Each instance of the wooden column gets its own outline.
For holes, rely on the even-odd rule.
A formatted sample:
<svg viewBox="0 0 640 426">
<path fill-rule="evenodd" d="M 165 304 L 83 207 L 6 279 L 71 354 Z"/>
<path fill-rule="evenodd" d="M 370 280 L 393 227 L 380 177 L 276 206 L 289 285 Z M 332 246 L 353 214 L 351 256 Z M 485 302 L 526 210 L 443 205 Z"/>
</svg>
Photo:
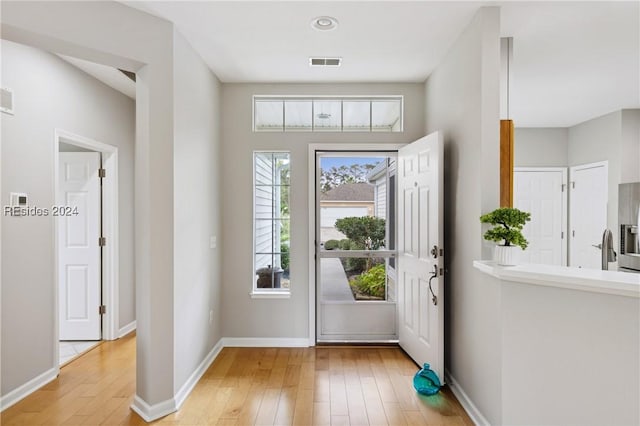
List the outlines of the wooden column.
<svg viewBox="0 0 640 426">
<path fill-rule="evenodd" d="M 513 207 L 513 178 L 514 156 L 514 127 L 513 120 L 500 120 L 500 207 Z"/>
</svg>

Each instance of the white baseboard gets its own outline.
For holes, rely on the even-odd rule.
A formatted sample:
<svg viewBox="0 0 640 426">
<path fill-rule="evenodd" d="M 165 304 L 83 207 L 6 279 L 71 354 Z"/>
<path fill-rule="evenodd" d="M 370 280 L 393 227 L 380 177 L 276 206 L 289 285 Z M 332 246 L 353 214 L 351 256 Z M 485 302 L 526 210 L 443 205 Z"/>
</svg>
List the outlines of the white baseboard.
<svg viewBox="0 0 640 426">
<path fill-rule="evenodd" d="M 162 402 L 157 404 L 151 405 L 147 403 L 137 395 L 135 395 L 131 408 L 134 411 L 139 415 L 147 422 L 151 422 L 155 420 L 177 411 L 174 398 Z"/>
<path fill-rule="evenodd" d="M 309 347 L 309 338 L 221 338 L 173 398 L 154 405 L 150 405 L 137 395 L 134 398 L 131 409 L 141 416 L 145 421 L 150 422 L 167 415 L 178 410 L 206 371 L 224 347 Z M 59 372 L 59 367 L 49 370 L 0 398 L 0 410 L 4 410 L 29 395 L 56 378 Z M 119 330 L 119 338 L 136 329 L 136 322 L 134 321 Z"/>
<path fill-rule="evenodd" d="M 150 405 L 137 395 L 134 398 L 131 409 L 141 416 L 147 422 L 151 422 L 167 415 L 180 409 L 186 399 L 195 387 L 200 379 L 217 357 L 223 347 L 223 339 L 219 339 L 221 340 L 216 344 L 199 365 L 176 394 L 173 398 L 154 405 Z"/>
<path fill-rule="evenodd" d="M 119 330 L 118 334 L 118 338 L 121 338 L 135 330 L 136 330 L 136 319 L 128 324 L 121 328 Z"/>
<path fill-rule="evenodd" d="M 309 347 L 309 338 L 231 338 L 227 337 L 222 339 L 223 341 L 223 347 Z"/>
<path fill-rule="evenodd" d="M 207 355 L 196 369 L 187 380 L 174 397 L 176 409 L 180 409 L 188 396 L 196 386 L 200 379 L 218 356 L 223 347 L 223 339 L 220 339 L 218 342 Z"/>
<path fill-rule="evenodd" d="M 489 421 L 485 418 L 460 385 L 450 373 L 449 371 L 445 371 L 445 375 L 447 379 L 448 385 L 452 392 L 458 400 L 475 425 L 484 426 L 490 426 Z"/>
<path fill-rule="evenodd" d="M 3 411 L 21 400 L 53 380 L 58 376 L 60 369 L 57 367 L 48 370 L 10 392 L 0 398 L 0 411 Z"/>
</svg>

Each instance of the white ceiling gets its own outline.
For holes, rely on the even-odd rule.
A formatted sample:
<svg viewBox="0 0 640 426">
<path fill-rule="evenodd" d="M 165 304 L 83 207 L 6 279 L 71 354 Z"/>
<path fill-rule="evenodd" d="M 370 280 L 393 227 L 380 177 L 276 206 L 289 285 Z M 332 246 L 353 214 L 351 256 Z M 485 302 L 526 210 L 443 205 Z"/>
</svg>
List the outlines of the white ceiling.
<svg viewBox="0 0 640 426">
<path fill-rule="evenodd" d="M 478 8 L 478 4 L 465 2 L 417 2 L 281 1 L 131 1 L 126 4 L 174 22 L 179 30 L 204 59 L 222 82 L 422 82 L 437 65 L 453 42 Z M 336 30 L 323 32 L 311 28 L 313 18 L 326 15 L 336 18 L 340 24 Z M 342 66 L 335 68 L 309 67 L 309 57 L 342 57 Z"/>
<path fill-rule="evenodd" d="M 568 127 L 598 116 L 624 108 L 640 108 L 640 2 L 623 2 L 508 3 L 501 7 L 501 20 L 502 36 L 513 36 L 513 79 L 510 114 L 518 127 Z"/>
<path fill-rule="evenodd" d="M 513 89 L 510 98 L 511 116 L 519 127 L 567 127 L 621 108 L 640 108 L 640 10 L 638 2 L 535 2 L 325 1 L 278 2 L 274 1 L 126 1 L 125 4 L 174 22 L 179 30 L 200 54 L 215 74 L 224 82 L 423 82 L 435 68 L 478 9 L 485 4 L 501 5 L 502 37 L 514 36 Z M 321 14 L 335 17 L 340 23 L 336 30 L 322 33 L 312 29 L 309 22 Z M 343 65 L 336 68 L 315 68 L 308 65 L 309 56 L 342 57 Z"/>
</svg>

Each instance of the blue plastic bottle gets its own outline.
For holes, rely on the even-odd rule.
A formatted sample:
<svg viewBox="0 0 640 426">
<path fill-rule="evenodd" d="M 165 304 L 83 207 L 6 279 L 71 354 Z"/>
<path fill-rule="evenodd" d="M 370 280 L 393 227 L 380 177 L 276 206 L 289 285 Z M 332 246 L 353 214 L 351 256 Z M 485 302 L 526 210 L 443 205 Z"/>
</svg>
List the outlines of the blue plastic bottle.
<svg viewBox="0 0 640 426">
<path fill-rule="evenodd" d="M 425 363 L 423 369 L 419 370 L 415 375 L 413 379 L 413 383 L 414 387 L 419 394 L 430 395 L 434 395 L 440 390 L 441 384 L 439 379 L 435 372 L 431 371 L 429 363 Z"/>
</svg>

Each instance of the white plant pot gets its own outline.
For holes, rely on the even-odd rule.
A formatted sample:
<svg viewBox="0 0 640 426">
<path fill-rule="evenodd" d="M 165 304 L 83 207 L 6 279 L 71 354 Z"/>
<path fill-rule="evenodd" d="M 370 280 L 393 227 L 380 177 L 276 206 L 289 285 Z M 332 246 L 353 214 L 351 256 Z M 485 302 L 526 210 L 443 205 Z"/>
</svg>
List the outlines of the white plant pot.
<svg viewBox="0 0 640 426">
<path fill-rule="evenodd" d="M 498 264 L 504 266 L 510 266 L 517 265 L 519 260 L 519 255 L 520 247 L 516 246 L 508 246 L 498 245 L 494 247 L 494 261 Z"/>
</svg>

